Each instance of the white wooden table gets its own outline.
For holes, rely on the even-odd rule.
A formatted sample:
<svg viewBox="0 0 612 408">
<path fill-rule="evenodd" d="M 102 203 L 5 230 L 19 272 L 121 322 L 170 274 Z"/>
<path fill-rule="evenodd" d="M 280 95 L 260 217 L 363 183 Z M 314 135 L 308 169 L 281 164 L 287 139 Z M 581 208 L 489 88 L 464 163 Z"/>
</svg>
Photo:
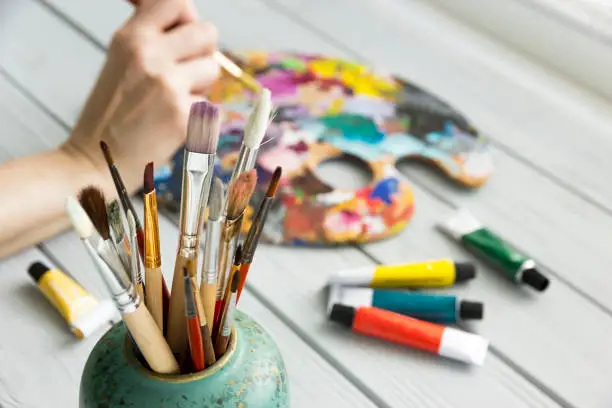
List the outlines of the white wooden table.
<svg viewBox="0 0 612 408">
<path fill-rule="evenodd" d="M 475 193 L 457 189 L 429 170 L 409 167 L 406 172 L 415 190 L 416 214 L 408 228 L 396 238 L 368 245 L 325 250 L 261 246 L 242 306 L 273 334 L 282 350 L 291 379 L 292 407 L 437 407 L 555 407 L 606 408 L 612 406 L 612 278 L 610 274 L 612 235 L 612 106 L 454 20 L 421 0 L 224 0 L 199 3 L 201 14 L 218 25 L 223 45 L 235 49 L 294 50 L 328 54 L 372 63 L 412 80 L 460 107 L 493 141 L 495 173 L 487 185 Z M 473 259 L 434 229 L 435 222 L 459 205 L 466 206 L 502 236 L 535 258 L 552 280 L 549 290 L 541 295 L 525 295 L 478 261 L 479 278 L 450 292 L 486 302 L 486 319 L 469 327 L 492 340 L 490 354 L 483 368 L 466 367 L 431 355 L 356 336 L 326 322 L 322 291 L 328 275 L 341 268 L 379 263 L 407 262 L 448 256 L 464 260 Z M 121 0 L 0 0 L 0 157 L 2 161 L 56 146 L 67 136 L 103 62 L 105 47 L 112 33 L 131 12 Z M 66 270 L 98 297 L 108 296 L 75 234 L 70 231 L 0 263 L 0 407 L 77 407 L 79 378 L 88 353 L 102 333 L 80 343 L 72 338 L 59 318 L 33 286 L 25 270 L 32 261 L 41 260 Z M 162 218 L 164 256 L 173 257 L 177 231 L 173 220 Z"/>
</svg>

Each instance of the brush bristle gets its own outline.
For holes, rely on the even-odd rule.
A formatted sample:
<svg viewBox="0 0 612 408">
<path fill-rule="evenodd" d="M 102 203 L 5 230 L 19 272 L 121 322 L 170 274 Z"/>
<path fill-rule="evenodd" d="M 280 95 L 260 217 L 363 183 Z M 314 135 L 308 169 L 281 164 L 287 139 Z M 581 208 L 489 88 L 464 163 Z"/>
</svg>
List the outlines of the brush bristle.
<svg viewBox="0 0 612 408">
<path fill-rule="evenodd" d="M 120 206 L 119 201 L 115 199 L 108 206 L 108 220 L 111 231 L 112 230 L 115 237 L 118 241 L 123 239 L 125 232 L 121 215 L 121 210 Z"/>
<path fill-rule="evenodd" d="M 242 261 L 242 244 L 239 244 L 236 249 L 234 257 L 234 265 L 240 265 Z"/>
<path fill-rule="evenodd" d="M 264 137 L 271 120 L 272 107 L 271 94 L 270 90 L 264 87 L 259 94 L 258 100 L 255 103 L 246 123 L 244 135 L 244 144 L 251 149 L 255 149 L 259 147 Z"/>
<path fill-rule="evenodd" d="M 154 166 L 153 162 L 149 162 L 145 167 L 144 174 L 144 193 L 147 194 L 153 192 L 154 188 Z"/>
<path fill-rule="evenodd" d="M 220 129 L 220 115 L 219 108 L 215 105 L 207 101 L 200 101 L 192 104 L 189 119 L 186 145 L 186 149 L 190 152 L 206 154 L 212 154 L 216 153 Z"/>
<path fill-rule="evenodd" d="M 228 218 L 236 218 L 242 213 L 248 204 L 257 182 L 257 174 L 255 169 L 242 173 L 241 173 L 239 177 L 230 185 L 227 200 L 228 200 L 227 213 Z"/>
<path fill-rule="evenodd" d="M 93 223 L 97 231 L 104 240 L 108 240 L 110 237 L 110 232 L 108 220 L 107 209 L 103 193 L 96 187 L 92 186 L 88 186 L 82 190 L 79 195 L 79 202 Z"/>
<path fill-rule="evenodd" d="M 224 189 L 223 182 L 217 177 L 215 177 L 212 185 L 211 190 L 209 202 L 209 219 L 212 221 L 217 221 L 220 219 L 223 208 L 224 200 Z"/>
<path fill-rule="evenodd" d="M 68 197 L 66 204 L 66 211 L 69 218 L 73 227 L 82 239 L 85 239 L 91 237 L 94 231 L 94 226 L 87 214 L 79 203 L 75 197 Z"/>
<path fill-rule="evenodd" d="M 266 194 L 266 197 L 273 197 L 276 193 L 280 181 L 281 173 L 282 175 L 282 170 L 280 166 L 278 166 L 275 170 L 270 181 Z"/>
<path fill-rule="evenodd" d="M 114 163 L 113 159 L 108 146 L 104 141 L 100 141 L 100 146 L 108 166 L 112 166 Z"/>
</svg>

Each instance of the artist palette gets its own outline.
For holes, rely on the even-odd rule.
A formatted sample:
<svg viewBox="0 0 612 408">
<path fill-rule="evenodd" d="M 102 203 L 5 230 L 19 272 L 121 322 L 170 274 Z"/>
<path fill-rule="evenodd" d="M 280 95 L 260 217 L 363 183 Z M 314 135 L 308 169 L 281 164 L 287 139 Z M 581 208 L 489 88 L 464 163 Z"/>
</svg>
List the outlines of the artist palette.
<svg viewBox="0 0 612 408">
<path fill-rule="evenodd" d="M 260 185 L 251 203 L 257 207 L 275 167 L 282 166 L 283 175 L 277 201 L 269 214 L 262 237 L 266 241 L 281 244 L 336 244 L 369 242 L 396 234 L 408 224 L 414 212 L 414 199 L 410 186 L 395 165 L 405 159 L 419 159 L 430 163 L 459 185 L 476 188 L 486 182 L 493 169 L 487 143 L 465 117 L 433 95 L 396 77 L 373 71 L 359 64 L 326 57 L 288 53 L 245 52 L 229 54 L 244 70 L 254 76 L 265 87 L 271 90 L 276 113 L 260 149 L 257 168 Z M 223 107 L 222 127 L 215 172 L 225 183 L 229 180 L 242 140 L 244 127 L 254 99 L 254 94 L 232 76 L 224 75 L 209 91 L 208 98 Z M 333 188 L 318 177 L 316 169 L 322 162 L 350 157 L 369 169 L 373 179 L 366 185 L 353 191 Z M 171 167 L 156 175 L 158 193 L 163 204 L 174 209 L 180 199 L 182 158 L 182 151 L 177 154 Z M 248 207 L 243 229 L 249 228 L 253 209 Z"/>
</svg>

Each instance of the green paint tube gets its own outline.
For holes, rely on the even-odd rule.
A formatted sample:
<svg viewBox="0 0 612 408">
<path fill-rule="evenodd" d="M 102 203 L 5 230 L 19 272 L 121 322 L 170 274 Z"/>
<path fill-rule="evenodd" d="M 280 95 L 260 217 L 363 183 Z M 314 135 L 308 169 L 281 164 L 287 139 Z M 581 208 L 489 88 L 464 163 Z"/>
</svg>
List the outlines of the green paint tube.
<svg viewBox="0 0 612 408">
<path fill-rule="evenodd" d="M 442 231 L 483 257 L 498 268 L 508 278 L 517 284 L 525 284 L 538 291 L 543 291 L 549 286 L 549 280 L 536 269 L 535 262 L 515 249 L 501 238 L 486 228 L 465 209 L 460 209 L 443 222 L 438 225 Z"/>
</svg>

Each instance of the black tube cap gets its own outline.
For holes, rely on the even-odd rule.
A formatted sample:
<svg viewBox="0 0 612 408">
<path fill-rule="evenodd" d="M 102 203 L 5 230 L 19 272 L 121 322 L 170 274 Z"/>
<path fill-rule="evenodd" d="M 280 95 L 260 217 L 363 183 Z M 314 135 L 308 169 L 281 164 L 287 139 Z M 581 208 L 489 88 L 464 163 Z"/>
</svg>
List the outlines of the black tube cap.
<svg viewBox="0 0 612 408">
<path fill-rule="evenodd" d="M 541 292 L 545 290 L 549 285 L 550 282 L 548 278 L 543 275 L 538 271 L 534 268 L 530 268 L 523 271 L 521 279 L 524 283 Z"/>
<path fill-rule="evenodd" d="M 341 324 L 347 327 L 352 327 L 356 311 L 357 310 L 353 307 L 340 304 L 334 304 L 330 313 L 329 318 L 330 320 Z"/>
<path fill-rule="evenodd" d="M 455 282 L 461 282 L 469 280 L 475 278 L 476 274 L 476 269 L 474 263 L 464 262 L 455 262 Z"/>
<path fill-rule="evenodd" d="M 484 307 L 483 303 L 479 302 L 469 301 L 460 301 L 459 314 L 460 319 L 465 320 L 481 320 L 483 317 Z"/>
<path fill-rule="evenodd" d="M 30 265 L 28 269 L 28 273 L 32 279 L 36 282 L 38 282 L 45 273 L 50 270 L 50 268 L 40 262 L 35 262 Z"/>
</svg>

